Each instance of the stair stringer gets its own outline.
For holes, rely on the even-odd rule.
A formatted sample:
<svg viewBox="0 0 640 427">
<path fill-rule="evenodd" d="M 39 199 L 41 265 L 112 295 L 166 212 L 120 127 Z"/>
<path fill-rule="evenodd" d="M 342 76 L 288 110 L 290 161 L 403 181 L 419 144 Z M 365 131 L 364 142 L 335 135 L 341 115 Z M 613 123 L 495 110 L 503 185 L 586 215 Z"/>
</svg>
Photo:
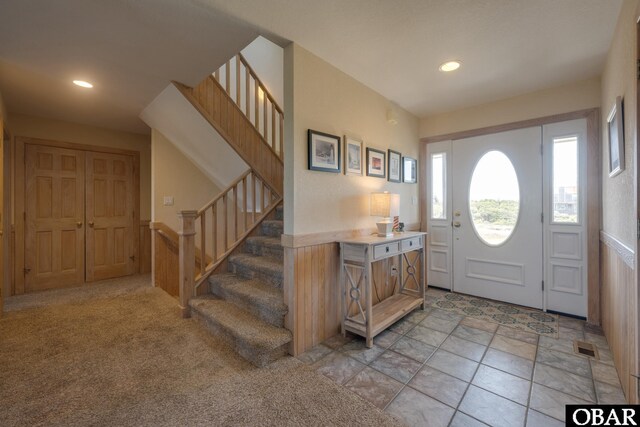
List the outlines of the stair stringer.
<svg viewBox="0 0 640 427">
<path fill-rule="evenodd" d="M 140 116 L 150 127 L 159 131 L 205 175 L 217 186 L 222 189 L 227 188 L 235 179 L 250 168 L 247 164 L 227 142 L 193 106 L 174 85 L 170 84 L 144 109 Z"/>
<path fill-rule="evenodd" d="M 281 196 L 283 196 L 284 167 L 283 162 L 272 148 L 266 144 L 263 138 L 232 99 L 213 76 L 209 76 L 194 88 L 189 87 L 178 82 L 173 83 L 202 116 L 227 142 L 244 161 L 267 183 Z"/>
</svg>

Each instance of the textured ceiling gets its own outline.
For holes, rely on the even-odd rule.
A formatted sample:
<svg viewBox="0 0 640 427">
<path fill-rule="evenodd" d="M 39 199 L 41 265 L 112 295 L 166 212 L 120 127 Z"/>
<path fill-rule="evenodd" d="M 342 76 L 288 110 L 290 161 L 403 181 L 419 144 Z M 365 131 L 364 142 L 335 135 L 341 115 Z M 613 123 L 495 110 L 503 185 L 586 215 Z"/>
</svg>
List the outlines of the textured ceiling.
<svg viewBox="0 0 640 427">
<path fill-rule="evenodd" d="M 137 115 L 173 79 L 192 85 L 262 32 L 283 45 L 291 39 L 419 117 L 480 104 L 600 75 L 620 9 L 621 0 L 230 0 L 1 0 L 0 5 L 0 90 L 10 112 L 19 112 L 138 132 L 147 130 Z M 464 63 L 459 71 L 446 75 L 437 70 L 439 63 L 456 58 Z M 93 91 L 80 90 L 69 83 L 76 77 L 96 82 Z"/>
</svg>

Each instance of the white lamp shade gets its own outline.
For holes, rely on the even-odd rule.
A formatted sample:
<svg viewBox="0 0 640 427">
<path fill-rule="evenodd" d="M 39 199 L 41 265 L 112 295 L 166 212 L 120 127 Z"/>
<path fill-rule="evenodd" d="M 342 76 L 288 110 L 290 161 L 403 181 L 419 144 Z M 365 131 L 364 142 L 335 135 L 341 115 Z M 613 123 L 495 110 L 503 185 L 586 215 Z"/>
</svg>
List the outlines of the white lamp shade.
<svg viewBox="0 0 640 427">
<path fill-rule="evenodd" d="M 399 194 L 393 194 L 386 192 L 382 193 L 371 193 L 370 204 L 370 215 L 373 216 L 384 217 L 386 218 L 399 215 L 400 198 Z"/>
</svg>

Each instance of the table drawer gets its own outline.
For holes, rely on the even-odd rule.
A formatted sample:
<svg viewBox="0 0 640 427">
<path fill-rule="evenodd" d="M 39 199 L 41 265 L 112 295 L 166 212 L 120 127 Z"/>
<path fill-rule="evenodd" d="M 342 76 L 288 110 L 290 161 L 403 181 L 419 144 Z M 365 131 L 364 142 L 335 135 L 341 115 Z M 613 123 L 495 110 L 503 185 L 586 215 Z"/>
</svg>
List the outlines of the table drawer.
<svg viewBox="0 0 640 427">
<path fill-rule="evenodd" d="M 399 252 L 399 242 L 390 242 L 392 243 L 378 245 L 374 246 L 373 253 L 373 259 L 375 260 L 384 258 L 390 256 Z"/>
<path fill-rule="evenodd" d="M 401 241 L 401 249 L 403 252 L 411 250 L 416 250 L 422 248 L 422 237 L 413 237 L 415 238 L 408 239 Z"/>
</svg>

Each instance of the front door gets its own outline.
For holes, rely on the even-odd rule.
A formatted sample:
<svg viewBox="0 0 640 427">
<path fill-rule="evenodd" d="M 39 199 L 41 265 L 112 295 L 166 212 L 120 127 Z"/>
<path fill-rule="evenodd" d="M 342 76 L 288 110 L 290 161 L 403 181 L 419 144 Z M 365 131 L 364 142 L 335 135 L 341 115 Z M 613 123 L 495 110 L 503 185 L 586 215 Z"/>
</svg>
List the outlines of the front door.
<svg viewBox="0 0 640 427">
<path fill-rule="evenodd" d="M 543 308 L 542 273 L 543 275 L 542 173 L 541 128 L 535 127 L 452 141 L 452 185 L 453 265 L 454 291 L 536 308 Z"/>
<path fill-rule="evenodd" d="M 87 262 L 86 277 L 87 282 L 133 274 L 135 266 L 134 232 L 133 163 L 131 156 L 92 152 L 86 152 L 87 194 L 86 216 L 87 220 L 86 247 L 86 258 Z"/>
<path fill-rule="evenodd" d="M 27 144 L 25 153 L 26 173 L 25 179 L 26 201 L 25 224 L 25 290 L 28 292 L 74 285 L 84 282 L 84 261 L 85 159 L 82 151 Z"/>
</svg>

